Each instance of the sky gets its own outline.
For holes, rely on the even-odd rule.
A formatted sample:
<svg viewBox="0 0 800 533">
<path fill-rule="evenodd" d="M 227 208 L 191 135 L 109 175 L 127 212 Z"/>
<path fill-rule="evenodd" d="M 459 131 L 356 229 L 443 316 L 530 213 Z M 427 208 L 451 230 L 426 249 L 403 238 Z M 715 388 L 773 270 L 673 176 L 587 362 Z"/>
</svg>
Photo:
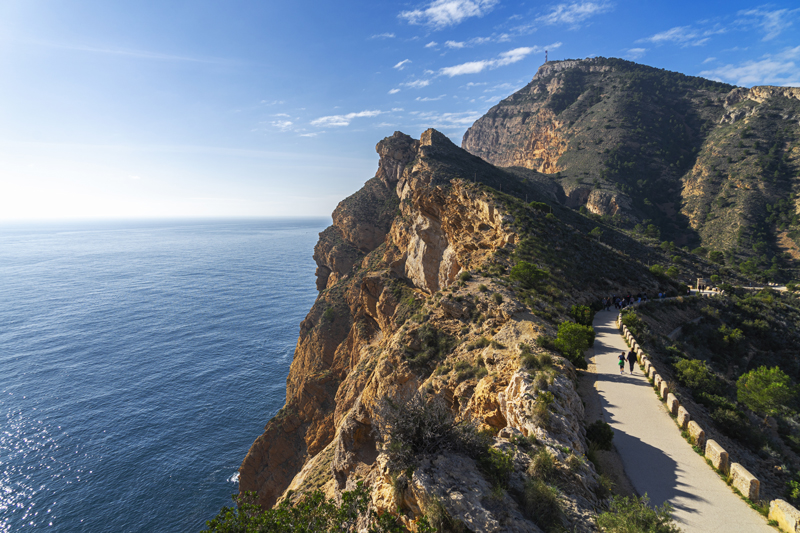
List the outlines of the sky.
<svg viewBox="0 0 800 533">
<path fill-rule="evenodd" d="M 599 56 L 624 58 L 657 67 L 741 85 L 800 85 L 800 5 L 795 2 L 643 2 L 639 1 L 515 2 L 509 0 L 355 1 L 163 1 L 3 0 L 0 4 L 0 224 L 22 220 L 57 219 L 329 216 L 338 202 L 356 190 L 377 171 L 376 142 L 398 130 L 416 137 L 432 126 L 459 144 L 465 129 L 500 100 L 528 84 L 548 52 L 550 60 Z"/>
</svg>

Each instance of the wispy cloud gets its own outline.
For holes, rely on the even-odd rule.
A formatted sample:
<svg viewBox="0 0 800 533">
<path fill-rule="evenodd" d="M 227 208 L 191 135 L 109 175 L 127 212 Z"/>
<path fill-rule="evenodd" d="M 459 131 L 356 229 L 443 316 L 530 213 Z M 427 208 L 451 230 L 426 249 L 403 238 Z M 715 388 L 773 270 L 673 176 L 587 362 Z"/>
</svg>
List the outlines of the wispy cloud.
<svg viewBox="0 0 800 533">
<path fill-rule="evenodd" d="M 401 91 L 402 90 L 398 88 L 394 88 L 390 90 L 389 89 L 388 94 L 395 94 Z"/>
<path fill-rule="evenodd" d="M 766 6 L 760 6 L 759 8 L 739 11 L 737 15 L 745 18 L 736 20 L 737 25 L 756 27 L 763 31 L 765 35 L 762 40 L 767 41 L 776 37 L 793 24 L 792 18 L 800 12 L 800 8 L 796 9 L 786 9 L 768 10 Z"/>
<path fill-rule="evenodd" d="M 436 101 L 440 100 L 446 96 L 446 94 L 443 94 L 437 97 L 418 97 L 414 100 L 422 102 Z"/>
<path fill-rule="evenodd" d="M 522 60 L 532 53 L 538 53 L 546 49 L 553 50 L 561 46 L 561 42 L 542 47 L 537 46 L 531 47 L 522 47 L 507 51 L 502 53 L 494 59 L 474 61 L 461 64 L 449 67 L 442 68 L 439 74 L 451 77 L 462 75 L 479 73 L 487 69 L 492 69 L 512 64 Z"/>
<path fill-rule="evenodd" d="M 632 48 L 627 50 L 625 57 L 632 59 L 638 59 L 642 57 L 646 53 L 647 49 L 643 48 Z"/>
<path fill-rule="evenodd" d="M 445 42 L 445 46 L 452 49 L 458 49 L 463 48 L 467 45 L 463 42 L 458 42 L 450 40 L 449 40 Z"/>
<path fill-rule="evenodd" d="M 438 46 L 438 43 L 434 41 L 431 41 L 425 45 L 425 48 L 432 48 Z"/>
<path fill-rule="evenodd" d="M 423 24 L 439 29 L 460 23 L 467 18 L 476 17 L 481 17 L 492 10 L 499 0 L 435 0 L 423 8 L 400 12 L 398 16 L 412 24 Z"/>
<path fill-rule="evenodd" d="M 326 116 L 315 119 L 310 122 L 312 126 L 333 127 L 337 127 L 348 126 L 354 118 L 372 117 L 377 116 L 383 113 L 383 111 L 377 110 L 366 110 L 359 112 L 354 112 L 343 115 L 338 115 Z"/>
<path fill-rule="evenodd" d="M 469 111 L 455 113 L 417 112 L 412 113 L 418 122 L 418 126 L 425 128 L 429 128 L 446 129 L 459 127 L 463 128 L 472 124 L 482 116 L 483 112 Z"/>
<path fill-rule="evenodd" d="M 787 49 L 780 53 L 772 55 L 766 55 L 763 59 L 756 61 L 751 60 L 736 65 L 730 64 L 714 69 L 700 72 L 700 75 L 745 86 L 762 85 L 796 86 L 800 85 L 800 68 L 795 61 L 800 59 L 800 46 Z"/>
<path fill-rule="evenodd" d="M 649 42 L 658 45 L 669 43 L 679 44 L 681 47 L 696 46 L 701 46 L 707 43 L 712 35 L 724 33 L 728 30 L 718 25 L 711 28 L 703 30 L 693 28 L 689 26 L 678 26 L 662 32 L 657 33 L 649 37 L 637 40 L 637 42 Z"/>
<path fill-rule="evenodd" d="M 393 33 L 383 33 L 379 34 L 371 35 L 370 39 L 382 39 L 395 38 L 395 34 Z"/>
<path fill-rule="evenodd" d="M 56 49 L 129 57 L 136 59 L 140 59 L 162 61 L 173 61 L 195 63 L 218 64 L 232 64 L 239 63 L 239 61 L 230 59 L 218 58 L 208 58 L 168 54 L 144 50 L 121 48 L 80 45 L 50 42 L 46 41 L 25 41 L 26 44 Z"/>
<path fill-rule="evenodd" d="M 702 64 L 706 64 L 714 61 L 718 58 L 714 57 L 709 57 L 704 60 L 703 60 Z"/>
<path fill-rule="evenodd" d="M 319 135 L 320 133 L 324 133 L 324 131 L 320 131 L 322 132 L 315 132 L 303 133 L 298 136 L 302 137 L 315 137 Z"/>
<path fill-rule="evenodd" d="M 573 28 L 577 28 L 588 19 L 593 16 L 610 11 L 613 7 L 613 4 L 606 2 L 577 2 L 569 4 L 564 3 L 554 6 L 549 13 L 537 17 L 536 21 L 543 24 L 548 25 L 564 24 L 569 25 Z"/>
<path fill-rule="evenodd" d="M 425 79 L 419 79 L 408 82 L 403 83 L 402 85 L 410 88 L 421 88 L 426 87 L 431 84 L 431 80 Z"/>
<path fill-rule="evenodd" d="M 413 62 L 409 59 L 406 59 L 399 62 L 392 67 L 395 69 L 402 70 L 406 67 L 404 66 Z"/>
</svg>

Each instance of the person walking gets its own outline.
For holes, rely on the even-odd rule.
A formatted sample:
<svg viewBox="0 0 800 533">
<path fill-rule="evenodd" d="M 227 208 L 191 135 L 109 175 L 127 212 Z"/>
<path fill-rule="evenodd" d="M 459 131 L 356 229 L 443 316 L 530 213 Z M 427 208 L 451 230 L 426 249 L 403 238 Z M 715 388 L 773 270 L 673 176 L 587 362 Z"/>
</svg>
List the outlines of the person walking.
<svg viewBox="0 0 800 533">
<path fill-rule="evenodd" d="M 637 360 L 636 354 L 634 352 L 632 348 L 628 353 L 627 358 L 629 364 L 629 368 L 630 374 L 634 374 L 633 373 L 635 363 Z"/>
<path fill-rule="evenodd" d="M 620 374 L 624 374 L 625 354 L 625 352 L 622 352 L 618 357 L 619 364 Z"/>
</svg>

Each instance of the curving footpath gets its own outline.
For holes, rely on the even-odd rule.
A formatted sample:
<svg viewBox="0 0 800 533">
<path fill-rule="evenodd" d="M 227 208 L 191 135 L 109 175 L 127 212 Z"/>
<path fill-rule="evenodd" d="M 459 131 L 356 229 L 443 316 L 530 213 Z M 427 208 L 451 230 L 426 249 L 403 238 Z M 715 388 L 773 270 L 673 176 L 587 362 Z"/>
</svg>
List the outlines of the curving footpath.
<svg viewBox="0 0 800 533">
<path fill-rule="evenodd" d="M 619 311 L 598 311 L 593 323 L 596 333 L 594 362 L 597 372 L 595 385 L 601 400 L 604 419 L 614 428 L 614 443 L 623 461 L 625 472 L 640 495 L 647 493 L 654 505 L 670 502 L 675 507 L 674 516 L 684 533 L 744 532 L 751 533 L 776 533 L 762 516 L 747 505 L 705 462 L 681 436 L 680 431 L 637 364 L 633 375 L 629 374 L 627 362 L 624 375 L 619 374 L 617 355 L 629 349 L 614 323 Z"/>
</svg>

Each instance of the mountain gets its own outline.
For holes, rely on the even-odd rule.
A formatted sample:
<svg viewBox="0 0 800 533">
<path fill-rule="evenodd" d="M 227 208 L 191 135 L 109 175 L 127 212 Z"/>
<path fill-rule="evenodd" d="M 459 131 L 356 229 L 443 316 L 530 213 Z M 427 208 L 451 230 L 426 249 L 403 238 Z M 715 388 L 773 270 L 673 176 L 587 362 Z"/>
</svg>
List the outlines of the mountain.
<svg viewBox="0 0 800 533">
<path fill-rule="evenodd" d="M 661 238 L 704 254 L 715 251 L 719 261 L 751 277 L 790 278 L 800 256 L 800 219 L 798 215 L 797 190 L 800 185 L 800 88 L 771 87 L 742 88 L 608 57 L 545 63 L 527 86 L 495 105 L 464 134 L 462 148 L 499 167 L 525 167 L 545 174 L 563 190 L 566 205 L 613 219 L 623 227 L 644 231 L 651 223 L 658 228 Z"/>
</svg>

